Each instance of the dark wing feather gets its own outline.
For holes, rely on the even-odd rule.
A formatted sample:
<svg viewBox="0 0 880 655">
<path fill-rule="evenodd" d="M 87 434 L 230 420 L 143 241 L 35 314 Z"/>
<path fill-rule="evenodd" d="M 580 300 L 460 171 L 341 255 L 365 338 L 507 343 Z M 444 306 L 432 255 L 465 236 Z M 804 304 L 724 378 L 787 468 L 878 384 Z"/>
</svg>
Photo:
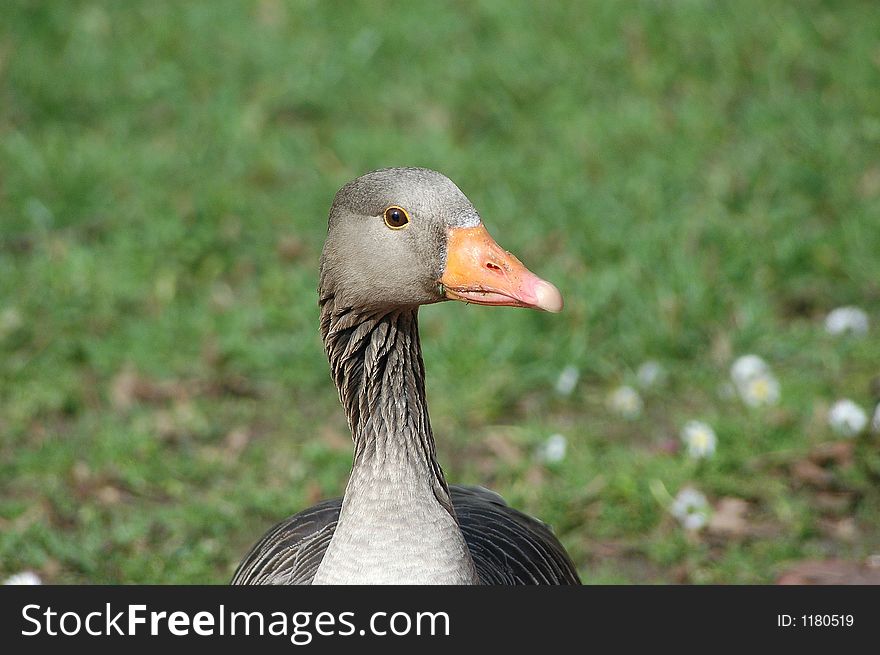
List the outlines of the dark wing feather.
<svg viewBox="0 0 880 655">
<path fill-rule="evenodd" d="M 547 525 L 508 506 L 499 495 L 480 487 L 451 486 L 450 490 L 454 508 L 481 581 L 485 584 L 515 585 L 532 584 L 581 584 L 575 568 L 562 546 Z M 334 499 L 319 504 L 287 519 L 270 530 L 247 554 L 235 574 L 231 584 L 310 584 L 326 550 L 336 526 L 342 499 Z"/>
<path fill-rule="evenodd" d="M 337 498 L 320 503 L 286 519 L 269 530 L 252 548 L 241 562 L 232 580 L 232 585 L 258 585 L 265 584 L 288 585 L 306 585 L 310 584 L 325 553 L 336 526 L 341 506 L 341 499 Z"/>
<path fill-rule="evenodd" d="M 485 584 L 514 585 L 536 584 L 549 585 L 580 584 L 580 580 L 573 564 L 563 547 L 547 525 L 507 505 L 501 496 L 484 488 L 476 487 L 452 486 L 451 493 L 454 507 L 464 536 L 481 580 Z"/>
</svg>

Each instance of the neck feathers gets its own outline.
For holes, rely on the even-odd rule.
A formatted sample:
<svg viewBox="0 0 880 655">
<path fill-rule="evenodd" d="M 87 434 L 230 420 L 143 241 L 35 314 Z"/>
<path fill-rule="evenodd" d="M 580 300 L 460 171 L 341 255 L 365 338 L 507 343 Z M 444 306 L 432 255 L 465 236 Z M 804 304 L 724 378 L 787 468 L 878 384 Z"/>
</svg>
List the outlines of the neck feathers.
<svg viewBox="0 0 880 655">
<path fill-rule="evenodd" d="M 348 307 L 337 307 L 333 294 L 321 294 L 321 333 L 333 377 L 352 432 L 355 447 L 353 476 L 368 468 L 372 476 L 397 477 L 410 472 L 430 485 L 438 502 L 454 517 L 446 481 L 436 459 L 435 445 L 428 413 L 424 383 L 424 367 L 419 339 L 416 307 L 364 312 Z"/>
</svg>

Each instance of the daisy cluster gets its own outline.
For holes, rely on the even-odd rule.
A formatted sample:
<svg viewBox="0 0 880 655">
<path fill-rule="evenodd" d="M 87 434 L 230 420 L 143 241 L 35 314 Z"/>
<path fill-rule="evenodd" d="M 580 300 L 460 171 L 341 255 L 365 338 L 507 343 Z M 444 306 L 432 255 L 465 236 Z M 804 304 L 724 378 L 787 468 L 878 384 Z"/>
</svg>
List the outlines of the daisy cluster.
<svg viewBox="0 0 880 655">
<path fill-rule="evenodd" d="M 729 370 L 729 379 L 720 385 L 720 395 L 726 399 L 737 399 L 748 408 L 758 410 L 778 405 L 782 394 L 780 382 L 769 364 L 759 355 L 750 352 L 734 359 Z M 653 359 L 640 364 L 636 372 L 634 385 L 621 385 L 612 389 L 605 397 L 605 407 L 612 414 L 629 422 L 641 418 L 646 407 L 641 392 L 661 387 L 667 383 L 668 375 L 662 364 Z M 828 425 L 833 433 L 843 437 L 855 437 L 867 429 L 880 435 L 880 402 L 870 416 L 857 402 L 844 398 L 832 403 L 827 415 Z M 667 493 L 662 502 L 685 529 L 692 531 L 699 530 L 707 524 L 711 508 L 705 496 L 692 486 L 684 486 L 674 498 Z M 712 426 L 703 420 L 691 418 L 683 422 L 679 434 L 683 452 L 691 459 L 697 461 L 711 459 L 716 453 L 719 443 L 718 437 Z M 860 337 L 869 331 L 869 316 L 859 307 L 847 306 L 830 311 L 824 322 L 825 332 L 835 337 Z M 565 458 L 567 441 L 563 434 L 553 434 L 538 448 L 538 458 L 545 462 L 558 462 Z M 580 379 L 580 372 L 576 366 L 568 365 L 561 371 L 555 385 L 556 392 L 563 397 L 573 393 Z"/>
</svg>

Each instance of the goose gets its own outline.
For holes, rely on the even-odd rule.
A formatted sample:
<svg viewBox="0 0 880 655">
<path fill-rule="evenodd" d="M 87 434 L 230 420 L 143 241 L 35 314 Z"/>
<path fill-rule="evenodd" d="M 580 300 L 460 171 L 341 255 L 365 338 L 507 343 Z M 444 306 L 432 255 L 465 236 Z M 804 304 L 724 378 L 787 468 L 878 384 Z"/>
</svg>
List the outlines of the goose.
<svg viewBox="0 0 880 655">
<path fill-rule="evenodd" d="M 364 174 L 339 189 L 330 209 L 328 231 L 320 263 L 319 289 L 320 331 L 334 381 L 354 439 L 354 461 L 343 497 L 322 502 L 289 518 L 270 529 L 242 559 L 231 584 L 581 584 L 571 559 L 547 525 L 508 506 L 500 496 L 481 487 L 449 486 L 437 461 L 426 401 L 424 369 L 417 320 L 419 306 L 451 299 L 483 305 L 524 307 L 559 313 L 564 305 L 558 288 L 536 276 L 492 239 L 471 202 L 453 182 L 441 173 L 421 168 L 387 168 Z"/>
</svg>

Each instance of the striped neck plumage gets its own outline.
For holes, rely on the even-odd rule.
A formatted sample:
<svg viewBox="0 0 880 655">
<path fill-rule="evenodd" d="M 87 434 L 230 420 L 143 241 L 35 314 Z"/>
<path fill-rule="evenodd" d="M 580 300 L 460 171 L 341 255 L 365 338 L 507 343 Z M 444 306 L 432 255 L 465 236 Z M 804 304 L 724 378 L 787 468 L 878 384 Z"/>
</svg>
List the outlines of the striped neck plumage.
<svg viewBox="0 0 880 655">
<path fill-rule="evenodd" d="M 417 307 L 398 308 L 366 312 L 347 307 L 337 307 L 332 295 L 321 296 L 321 333 L 331 370 L 354 440 L 354 460 L 352 476 L 369 475 L 400 477 L 410 473 L 430 486 L 437 501 L 454 517 L 447 484 L 437 460 L 425 394 L 424 369 L 418 330 Z"/>
</svg>

